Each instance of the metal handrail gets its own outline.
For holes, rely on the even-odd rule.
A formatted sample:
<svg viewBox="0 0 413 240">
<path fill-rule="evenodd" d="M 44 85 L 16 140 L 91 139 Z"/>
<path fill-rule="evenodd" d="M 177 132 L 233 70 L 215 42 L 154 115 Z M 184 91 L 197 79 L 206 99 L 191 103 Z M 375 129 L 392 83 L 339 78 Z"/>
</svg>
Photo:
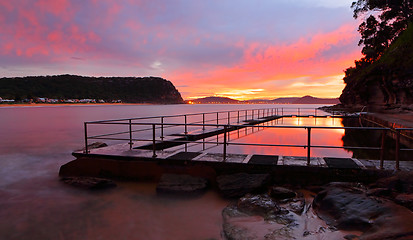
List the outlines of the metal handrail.
<svg viewBox="0 0 413 240">
<path fill-rule="evenodd" d="M 393 131 L 397 133 L 396 142 L 396 151 L 395 153 L 396 167 L 399 171 L 399 151 L 411 151 L 412 149 L 400 149 L 400 131 L 413 130 L 413 128 L 398 128 L 374 127 L 346 127 L 324 126 L 274 126 L 246 124 L 230 124 L 232 118 L 237 118 L 237 122 L 240 123 L 240 117 L 248 118 L 248 111 L 251 111 L 251 119 L 254 120 L 254 112 L 259 109 L 248 109 L 249 110 L 222 111 L 218 112 L 184 114 L 169 116 L 146 117 L 88 122 L 84 122 L 85 134 L 85 153 L 89 153 L 88 148 L 88 139 L 115 140 L 128 141 L 131 149 L 134 141 L 147 142 L 152 142 L 153 157 L 156 157 L 156 143 L 163 142 L 164 140 L 163 132 L 164 128 L 169 128 L 182 126 L 186 127 L 184 136 L 188 134 L 187 127 L 202 127 L 202 131 L 207 127 L 223 128 L 224 141 L 219 143 L 217 133 L 217 141 L 211 142 L 203 140 L 203 142 L 183 140 L 168 140 L 168 142 L 184 143 L 186 148 L 186 143 L 203 144 L 223 144 L 223 160 L 226 161 L 226 155 L 227 145 L 243 145 L 258 146 L 281 147 L 298 147 L 307 149 L 307 165 L 310 165 L 311 148 L 336 148 L 357 149 L 380 150 L 380 168 L 383 169 L 384 155 L 384 137 L 387 131 Z M 268 144 L 246 143 L 236 143 L 227 141 L 227 133 L 233 130 L 243 128 L 282 128 L 303 129 L 307 130 L 307 144 L 303 145 L 285 144 Z M 348 129 L 371 130 L 383 130 L 382 137 L 381 147 L 334 146 L 311 145 L 311 129 Z M 120 132 L 88 136 L 87 126 L 93 124 L 118 125 L 129 125 L 129 130 Z M 152 130 L 152 139 L 139 139 L 133 138 L 132 133 L 139 132 Z M 163 119 L 167 117 L 185 117 L 185 123 L 165 123 Z M 282 116 L 274 115 L 274 113 L 278 114 L 280 110 L 274 109 L 266 109 L 268 115 L 265 115 L 265 110 L 262 109 L 262 118 L 270 116 L 272 117 L 277 116 L 281 118 Z M 187 123 L 187 116 L 193 116 L 195 115 L 202 115 L 202 121 L 196 121 L 192 123 Z M 161 123 L 145 122 L 131 122 L 136 119 L 145 120 L 156 119 L 161 118 Z M 204 116 L 208 114 L 216 114 L 218 118 L 206 120 Z M 147 128 L 137 130 L 133 130 L 132 126 L 151 126 Z M 157 140 L 156 133 L 157 129 L 161 129 L 161 140 Z M 129 138 L 114 137 L 114 136 L 129 133 Z M 227 113 L 227 118 L 219 118 L 219 113 Z M 226 124 L 219 124 L 219 120 L 228 120 Z M 230 116 L 234 112 L 238 112 L 237 116 Z M 217 124 L 207 123 L 207 122 L 217 121 Z M 245 112 L 247 115 L 239 115 L 240 112 Z M 272 115 L 269 115 L 270 110 Z M 257 114 L 256 116 L 261 117 Z"/>
<path fill-rule="evenodd" d="M 207 112 L 197 113 L 182 114 L 172 115 L 165 115 L 146 117 L 127 118 L 119 119 L 100 120 L 98 121 L 88 121 L 84 123 L 91 124 L 101 124 L 99 123 L 105 124 L 109 122 L 117 122 L 121 121 L 138 120 L 152 119 L 169 118 L 174 118 L 188 116 L 205 115 L 226 113 L 243 112 L 252 112 L 264 110 L 273 110 L 278 116 L 279 110 L 280 109 L 281 109 L 282 114 L 280 115 L 285 115 L 283 110 L 291 110 L 292 108 L 259 108 L 257 109 L 244 109 L 240 110 L 220 111 Z M 311 108 L 294 108 L 292 109 L 297 110 L 297 114 L 291 114 L 294 115 L 299 115 L 301 112 L 301 110 L 313 110 L 315 111 L 314 115 L 317 116 L 317 112 L 319 111 L 324 112 L 323 110 Z M 320 116 L 330 116 L 334 114 L 327 114 L 329 113 Z M 334 111 L 337 112 L 339 111 Z M 246 115 L 241 115 L 244 116 Z M 226 119 L 228 118 L 223 118 Z"/>
</svg>

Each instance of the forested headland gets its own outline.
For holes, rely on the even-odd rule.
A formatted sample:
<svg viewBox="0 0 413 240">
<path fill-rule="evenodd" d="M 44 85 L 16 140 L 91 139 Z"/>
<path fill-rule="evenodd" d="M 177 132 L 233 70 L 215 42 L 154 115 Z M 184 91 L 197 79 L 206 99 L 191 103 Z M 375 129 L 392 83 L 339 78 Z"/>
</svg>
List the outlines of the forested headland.
<svg viewBox="0 0 413 240">
<path fill-rule="evenodd" d="M 183 99 L 178 91 L 170 81 L 157 77 L 91 77 L 72 75 L 57 75 L 55 76 L 35 76 L 7 78 L 0 78 L 0 96 L 4 99 L 13 99 L 17 102 L 21 102 L 25 100 L 40 98 L 59 99 L 57 100 L 68 99 L 97 99 L 109 102 L 120 100 L 127 103 L 183 103 Z"/>
<path fill-rule="evenodd" d="M 345 74 L 344 81 L 346 85 L 340 97 L 340 102 L 347 106 L 370 106 L 377 109 L 390 109 L 397 108 L 413 110 L 413 1 L 409 0 L 396 0 L 392 1 L 378 0 L 359 0 L 352 5 L 355 18 L 364 19 L 360 25 L 358 30 L 361 36 L 359 43 L 362 48 L 363 57 L 355 62 L 355 66 L 345 70 Z"/>
</svg>

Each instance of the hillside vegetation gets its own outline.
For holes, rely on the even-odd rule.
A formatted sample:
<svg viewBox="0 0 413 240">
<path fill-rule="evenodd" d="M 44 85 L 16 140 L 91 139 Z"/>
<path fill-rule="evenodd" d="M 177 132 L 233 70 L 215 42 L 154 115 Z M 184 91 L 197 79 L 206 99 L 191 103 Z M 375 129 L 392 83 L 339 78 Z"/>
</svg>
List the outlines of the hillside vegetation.
<svg viewBox="0 0 413 240">
<path fill-rule="evenodd" d="M 145 77 L 141 78 L 133 77 L 88 77 L 72 75 L 59 75 L 57 76 L 38 76 L 7 78 L 0 78 L 0 97 L 10 99 L 15 99 L 18 101 L 24 99 L 30 99 L 38 97 L 60 99 L 101 99 L 106 101 L 119 100 L 130 103 L 182 103 L 183 100 L 180 94 L 171 82 L 161 78 L 155 77 Z"/>
<path fill-rule="evenodd" d="M 380 107 L 396 107 L 400 106 L 410 108 L 413 103 L 413 25 L 409 23 L 409 26 L 384 52 L 378 60 L 363 68 L 351 68 L 347 70 L 344 80 L 347 85 L 344 89 L 340 97 L 340 101 L 346 105 L 372 105 Z"/>
</svg>

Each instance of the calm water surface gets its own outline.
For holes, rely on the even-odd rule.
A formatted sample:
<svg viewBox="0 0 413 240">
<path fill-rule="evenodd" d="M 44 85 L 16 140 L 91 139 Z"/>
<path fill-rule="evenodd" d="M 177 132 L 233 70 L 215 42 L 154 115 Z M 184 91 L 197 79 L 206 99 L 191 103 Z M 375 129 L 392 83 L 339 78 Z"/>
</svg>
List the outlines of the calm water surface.
<svg viewBox="0 0 413 240">
<path fill-rule="evenodd" d="M 100 105 L 94 106 L 76 106 L 0 107 L 0 239 L 212 239 L 221 239 L 220 233 L 222 221 L 221 210 L 229 203 L 221 198 L 212 190 L 199 198 L 189 200 L 157 197 L 155 190 L 155 185 L 151 183 L 136 183 L 120 182 L 118 187 L 109 191 L 97 193 L 72 188 L 59 182 L 58 173 L 60 165 L 74 159 L 71 155 L 72 151 L 83 147 L 83 122 L 96 120 L 203 112 L 272 107 L 281 105 Z M 321 141 L 339 143 L 343 132 L 331 133 L 314 138 L 316 142 Z M 261 132 L 254 136 L 265 138 L 272 134 L 271 130 Z M 277 132 L 283 138 L 288 138 L 291 132 Z M 293 107 L 314 107 L 306 105 Z M 299 153 L 290 151 L 294 155 Z"/>
</svg>

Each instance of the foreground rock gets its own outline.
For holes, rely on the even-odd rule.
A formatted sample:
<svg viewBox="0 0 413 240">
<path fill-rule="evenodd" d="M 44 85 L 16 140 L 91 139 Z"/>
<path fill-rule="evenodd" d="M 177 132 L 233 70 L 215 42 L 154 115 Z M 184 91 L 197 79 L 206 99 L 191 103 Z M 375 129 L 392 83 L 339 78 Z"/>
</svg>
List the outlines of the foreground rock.
<svg viewBox="0 0 413 240">
<path fill-rule="evenodd" d="M 286 199 L 288 199 L 296 197 L 297 194 L 293 191 L 289 189 L 282 187 L 275 186 L 271 188 L 270 187 L 269 194 L 272 198 L 281 200 Z"/>
<path fill-rule="evenodd" d="M 65 177 L 61 179 L 63 182 L 67 184 L 75 187 L 93 190 L 101 190 L 106 189 L 113 188 L 117 186 L 116 183 L 110 180 L 106 179 L 90 177 Z"/>
<path fill-rule="evenodd" d="M 156 189 L 158 193 L 165 194 L 191 195 L 196 195 L 201 193 L 205 191 L 208 185 L 208 181 L 206 179 L 198 177 L 194 177 L 189 175 L 169 174 L 163 174 L 158 184 Z"/>
<path fill-rule="evenodd" d="M 398 204 L 406 207 L 413 211 L 413 172 L 400 172 L 393 176 L 386 178 L 381 179 L 374 184 L 370 186 L 369 195 L 383 197 L 391 200 Z"/>
<path fill-rule="evenodd" d="M 313 207 L 319 216 L 329 224 L 339 229 L 350 230 L 354 230 L 364 232 L 358 237 L 361 239 L 413 239 L 413 213 L 407 209 L 388 200 L 380 198 L 369 196 L 365 193 L 364 189 L 350 184 L 330 184 L 314 198 Z"/>
<path fill-rule="evenodd" d="M 223 210 L 223 219 L 224 221 L 223 228 L 226 239 L 230 240 L 247 239 L 251 240 L 260 239 L 290 239 L 292 230 L 297 224 L 292 214 L 288 210 L 283 208 L 274 200 L 266 194 L 260 195 L 254 195 L 249 194 L 239 199 L 236 203 L 232 203 Z"/>
<path fill-rule="evenodd" d="M 218 188 L 223 196 L 229 198 L 236 198 L 241 197 L 248 193 L 254 193 L 266 190 L 266 188 L 270 178 L 269 174 L 256 174 L 239 173 L 235 174 L 227 175 L 222 175 L 217 177 Z"/>
<path fill-rule="evenodd" d="M 243 239 L 252 240 L 301 239 L 341 239 L 348 234 L 328 228 L 328 225 L 317 217 L 310 208 L 311 199 L 305 199 L 310 197 L 310 192 L 305 192 L 305 196 L 301 191 L 296 192 L 286 188 L 271 187 L 272 191 L 281 192 L 283 197 L 279 199 L 274 198 L 267 194 L 248 194 L 227 206 L 222 212 L 223 218 L 223 232 L 227 240 L 236 240 Z M 289 198 L 284 198 L 286 192 Z"/>
<path fill-rule="evenodd" d="M 373 185 L 371 187 L 385 188 L 398 193 L 413 193 L 413 171 L 408 171 L 410 172 L 399 172 L 396 174 L 392 176 L 387 178 L 383 178 L 379 180 Z"/>
</svg>

